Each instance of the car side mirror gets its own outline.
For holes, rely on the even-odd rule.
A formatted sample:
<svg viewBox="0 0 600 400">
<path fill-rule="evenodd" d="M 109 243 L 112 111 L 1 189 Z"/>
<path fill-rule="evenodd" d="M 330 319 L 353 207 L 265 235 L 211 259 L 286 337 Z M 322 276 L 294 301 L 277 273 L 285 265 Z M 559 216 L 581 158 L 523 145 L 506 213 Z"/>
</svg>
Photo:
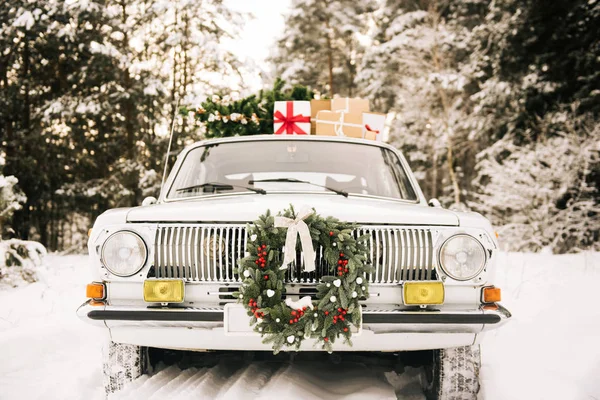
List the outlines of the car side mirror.
<svg viewBox="0 0 600 400">
<path fill-rule="evenodd" d="M 432 207 L 442 208 L 442 206 L 440 202 L 437 198 L 433 198 L 429 200 L 428 204 L 431 208 Z"/>
<path fill-rule="evenodd" d="M 142 206 L 147 206 L 152 205 L 157 203 L 157 199 L 155 197 L 151 196 L 149 196 L 144 199 L 142 203 Z"/>
</svg>

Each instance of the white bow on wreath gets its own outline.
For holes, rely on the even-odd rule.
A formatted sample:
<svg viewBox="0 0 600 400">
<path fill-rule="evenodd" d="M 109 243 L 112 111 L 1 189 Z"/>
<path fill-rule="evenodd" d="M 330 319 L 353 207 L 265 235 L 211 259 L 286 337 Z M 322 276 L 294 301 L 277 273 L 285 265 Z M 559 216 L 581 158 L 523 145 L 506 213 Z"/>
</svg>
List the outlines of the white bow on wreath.
<svg viewBox="0 0 600 400">
<path fill-rule="evenodd" d="M 285 246 L 284 259 L 280 270 L 287 269 L 289 264 L 295 260 L 297 239 L 298 235 L 300 236 L 300 241 L 304 255 L 305 265 L 305 271 L 310 272 L 315 270 L 315 254 L 308 226 L 303 220 L 315 212 L 315 211 L 306 207 L 298 212 L 295 219 L 288 218 L 276 215 L 274 223 L 275 227 L 279 227 L 288 228 L 287 232 Z"/>
</svg>

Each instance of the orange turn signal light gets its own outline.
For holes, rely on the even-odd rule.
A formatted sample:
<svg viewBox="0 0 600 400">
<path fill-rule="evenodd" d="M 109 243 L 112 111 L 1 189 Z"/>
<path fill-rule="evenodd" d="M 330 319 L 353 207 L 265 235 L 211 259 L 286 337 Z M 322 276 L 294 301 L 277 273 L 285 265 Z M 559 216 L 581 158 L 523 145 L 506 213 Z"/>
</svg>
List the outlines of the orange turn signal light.
<svg viewBox="0 0 600 400">
<path fill-rule="evenodd" d="M 492 287 L 485 287 L 487 288 L 483 288 L 482 295 L 482 302 L 487 303 L 493 303 L 501 301 L 501 290 L 500 288 Z"/>
<path fill-rule="evenodd" d="M 105 298 L 105 287 L 103 283 L 93 282 L 95 283 L 88 284 L 86 288 L 86 297 L 97 300 L 101 300 Z"/>
</svg>

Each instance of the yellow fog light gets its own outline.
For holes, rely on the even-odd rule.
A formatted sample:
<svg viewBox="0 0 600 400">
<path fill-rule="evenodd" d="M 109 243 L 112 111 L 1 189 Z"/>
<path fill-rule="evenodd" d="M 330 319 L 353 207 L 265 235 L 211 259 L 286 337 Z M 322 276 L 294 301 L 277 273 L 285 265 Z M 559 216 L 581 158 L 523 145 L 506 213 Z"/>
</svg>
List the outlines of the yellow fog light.
<svg viewBox="0 0 600 400">
<path fill-rule="evenodd" d="M 404 303 L 407 305 L 420 305 L 439 304 L 443 304 L 444 300 L 444 287 L 442 282 L 406 282 L 404 285 Z"/>
<path fill-rule="evenodd" d="M 184 296 L 184 284 L 182 280 L 146 280 L 144 283 L 144 301 L 148 302 L 171 303 L 179 303 L 183 302 Z"/>
</svg>

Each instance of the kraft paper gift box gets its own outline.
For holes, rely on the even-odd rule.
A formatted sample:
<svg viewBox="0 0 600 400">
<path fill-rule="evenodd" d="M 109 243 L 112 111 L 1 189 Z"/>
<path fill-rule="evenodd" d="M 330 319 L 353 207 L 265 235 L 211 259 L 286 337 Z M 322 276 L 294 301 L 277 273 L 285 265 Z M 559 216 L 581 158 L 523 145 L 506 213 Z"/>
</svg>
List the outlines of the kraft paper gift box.
<svg viewBox="0 0 600 400">
<path fill-rule="evenodd" d="M 331 110 L 331 100 L 314 100 L 314 99 L 310 101 L 311 113 L 311 134 L 316 134 L 316 117 L 318 112 L 324 110 Z"/>
<path fill-rule="evenodd" d="M 274 134 L 289 134 L 293 135 L 310 134 L 311 128 L 310 118 L 311 114 L 311 103 L 308 101 L 276 101 L 274 105 Z"/>
<path fill-rule="evenodd" d="M 360 98 L 337 98 L 332 100 L 331 101 L 331 111 L 343 111 L 347 113 L 360 115 L 361 113 L 370 111 L 369 104 L 369 100 Z"/>
<path fill-rule="evenodd" d="M 362 138 L 363 136 L 362 113 L 356 114 L 334 111 L 330 111 L 324 110 L 318 112 L 316 120 L 316 135 L 335 136 L 344 136 L 358 138 Z"/>
<path fill-rule="evenodd" d="M 359 138 L 363 138 L 362 125 L 362 113 L 369 110 L 369 102 L 367 99 L 355 98 L 336 98 L 331 101 L 331 111 L 321 111 L 317 112 L 316 129 L 316 135 L 341 136 L 345 136 Z"/>
<path fill-rule="evenodd" d="M 387 116 L 387 114 L 378 113 L 370 112 L 365 112 L 362 114 L 363 134 L 363 138 L 379 141 L 383 141 L 383 133 Z"/>
</svg>

